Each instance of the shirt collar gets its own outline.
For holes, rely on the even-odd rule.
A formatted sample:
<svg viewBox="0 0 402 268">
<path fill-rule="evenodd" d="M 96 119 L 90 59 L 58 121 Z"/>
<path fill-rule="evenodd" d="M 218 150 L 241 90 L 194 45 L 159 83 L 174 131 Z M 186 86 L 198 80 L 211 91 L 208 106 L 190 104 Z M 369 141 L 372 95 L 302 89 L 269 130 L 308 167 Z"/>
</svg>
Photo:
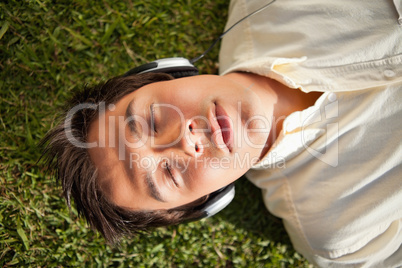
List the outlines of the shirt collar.
<svg viewBox="0 0 402 268">
<path fill-rule="evenodd" d="M 283 121 L 283 128 L 279 136 L 262 160 L 253 166 L 252 169 L 264 169 L 276 166 L 281 163 L 285 163 L 305 150 L 316 140 L 326 132 L 325 121 L 328 117 L 326 113 L 326 108 L 329 103 L 334 103 L 334 93 L 326 92 L 318 99 L 314 105 L 302 111 L 298 111 L 291 114 Z"/>
</svg>

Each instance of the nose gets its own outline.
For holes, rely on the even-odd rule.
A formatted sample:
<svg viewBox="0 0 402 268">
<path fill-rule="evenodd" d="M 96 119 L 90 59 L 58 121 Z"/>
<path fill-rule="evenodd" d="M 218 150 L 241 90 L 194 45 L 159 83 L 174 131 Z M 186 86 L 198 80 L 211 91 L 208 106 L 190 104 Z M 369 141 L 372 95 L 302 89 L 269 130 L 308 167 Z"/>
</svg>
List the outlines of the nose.
<svg viewBox="0 0 402 268">
<path fill-rule="evenodd" d="M 205 139 L 205 135 L 204 135 L 202 130 L 196 120 L 188 120 L 184 128 L 184 134 L 182 139 L 181 140 L 181 144 L 179 145 L 182 149 L 187 150 L 191 153 L 192 153 L 196 156 L 203 155 L 206 144 L 204 143 Z"/>
<path fill-rule="evenodd" d="M 196 157 L 202 155 L 206 146 L 206 137 L 203 130 L 200 126 L 199 122 L 196 120 L 190 119 L 192 120 L 186 120 L 183 125 L 177 127 L 173 127 L 167 130 L 158 137 L 158 148 L 162 150 L 175 149 L 186 154 L 187 155 Z"/>
</svg>

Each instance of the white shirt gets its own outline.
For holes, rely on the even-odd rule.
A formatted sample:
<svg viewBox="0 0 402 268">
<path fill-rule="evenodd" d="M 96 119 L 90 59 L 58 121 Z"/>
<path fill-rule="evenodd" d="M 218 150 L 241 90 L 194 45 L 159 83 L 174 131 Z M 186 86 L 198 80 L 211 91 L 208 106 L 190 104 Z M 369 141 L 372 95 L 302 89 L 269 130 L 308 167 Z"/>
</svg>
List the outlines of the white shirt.
<svg viewBox="0 0 402 268">
<path fill-rule="evenodd" d="M 401 13 L 400 1 L 298 1 L 277 0 L 271 7 L 239 25 L 223 39 L 220 57 L 221 74 L 236 71 L 247 71 L 273 78 L 296 90 L 325 92 L 313 106 L 303 111 L 293 113 L 284 121 L 282 134 L 262 161 L 245 175 L 262 190 L 264 201 L 270 212 L 282 219 L 295 248 L 314 264 L 327 267 L 364 266 L 395 267 L 402 264 L 402 144 L 402 26 L 397 23 Z M 228 26 L 263 5 L 262 1 L 239 1 L 231 1 Z"/>
<path fill-rule="evenodd" d="M 224 37 L 221 47 L 220 60 L 220 74 L 236 71 L 248 71 L 273 78 L 292 88 L 299 88 L 305 92 L 314 91 L 346 91 L 370 88 L 402 81 L 402 27 L 398 22 L 399 14 L 402 14 L 401 0 L 394 0 L 395 4 L 390 0 L 357 0 L 353 1 L 343 0 L 336 1 L 310 0 L 278 0 L 266 9 L 238 25 Z M 241 18 L 264 5 L 267 1 L 256 0 L 252 1 L 236 0 L 231 2 L 229 12 L 228 26 L 232 25 Z"/>
</svg>

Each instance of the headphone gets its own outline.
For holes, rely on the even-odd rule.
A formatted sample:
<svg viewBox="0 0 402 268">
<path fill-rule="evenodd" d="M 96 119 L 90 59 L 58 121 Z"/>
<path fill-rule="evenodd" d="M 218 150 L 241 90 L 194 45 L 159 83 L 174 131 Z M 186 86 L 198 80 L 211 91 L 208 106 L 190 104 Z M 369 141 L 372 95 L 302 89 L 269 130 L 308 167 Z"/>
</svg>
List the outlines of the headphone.
<svg viewBox="0 0 402 268">
<path fill-rule="evenodd" d="M 123 76 L 129 76 L 137 74 L 147 73 L 151 72 L 152 73 L 166 73 L 174 77 L 174 78 L 178 78 L 198 75 L 199 73 L 198 69 L 191 63 L 188 59 L 180 57 L 175 57 L 173 58 L 165 58 L 154 61 L 134 68 L 125 73 Z"/>
<path fill-rule="evenodd" d="M 216 44 L 221 38 L 233 28 L 247 18 L 261 11 L 276 1 L 277 0 L 273 0 L 239 20 L 219 36 L 206 51 L 199 56 L 191 60 L 181 57 L 165 58 L 156 60 L 152 62 L 141 65 L 130 70 L 123 75 L 125 77 L 138 74 L 147 73 L 165 73 L 169 74 L 175 78 L 194 76 L 200 73 L 193 63 L 205 56 Z M 186 221 L 194 221 L 213 216 L 225 208 L 233 199 L 235 195 L 235 190 L 234 183 L 232 183 L 210 194 L 207 200 L 202 204 L 196 207 L 195 209 L 202 213 L 200 216 L 187 218 Z"/>
</svg>

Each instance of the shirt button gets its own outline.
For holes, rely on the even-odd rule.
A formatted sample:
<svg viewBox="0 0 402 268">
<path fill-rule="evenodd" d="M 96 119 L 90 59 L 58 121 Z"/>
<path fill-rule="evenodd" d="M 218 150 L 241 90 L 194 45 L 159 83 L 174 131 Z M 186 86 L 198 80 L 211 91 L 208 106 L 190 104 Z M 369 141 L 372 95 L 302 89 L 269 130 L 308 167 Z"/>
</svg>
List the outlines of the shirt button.
<svg viewBox="0 0 402 268">
<path fill-rule="evenodd" d="M 390 70 L 385 70 L 384 72 L 384 76 L 388 78 L 394 78 L 396 75 L 394 71 Z"/>
<path fill-rule="evenodd" d="M 328 100 L 331 102 L 333 102 L 337 100 L 337 97 L 335 93 L 331 92 L 328 96 Z"/>
</svg>

